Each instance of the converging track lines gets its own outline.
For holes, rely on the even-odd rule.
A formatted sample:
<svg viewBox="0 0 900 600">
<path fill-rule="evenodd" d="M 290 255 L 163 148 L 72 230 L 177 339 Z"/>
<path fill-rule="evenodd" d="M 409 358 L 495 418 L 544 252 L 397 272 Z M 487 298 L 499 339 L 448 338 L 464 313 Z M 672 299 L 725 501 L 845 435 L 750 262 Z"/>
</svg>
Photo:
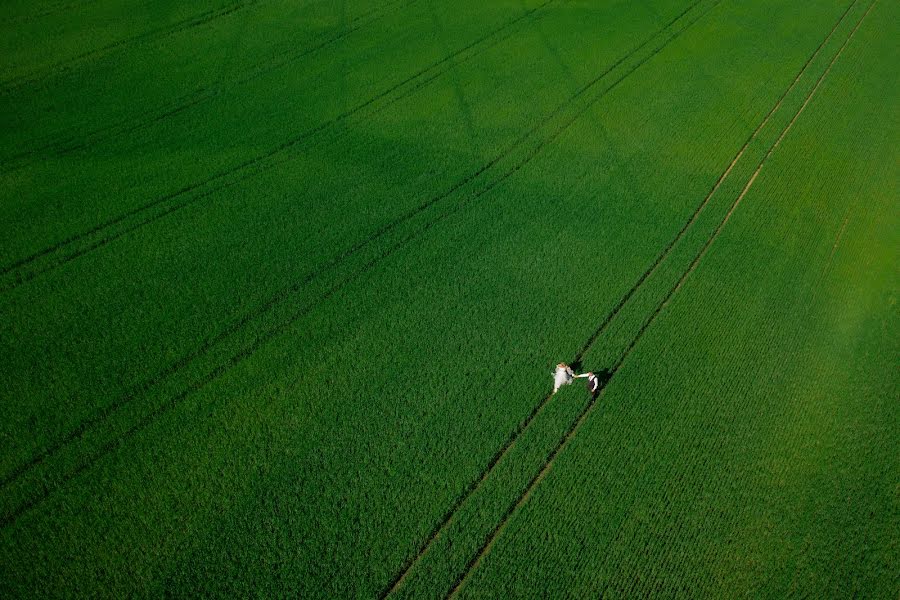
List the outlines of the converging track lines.
<svg viewBox="0 0 900 600">
<path fill-rule="evenodd" d="M 803 103 L 762 158 L 740 193 L 731 204 L 728 211 L 688 266 L 679 279 L 658 304 L 655 310 L 644 322 L 611 369 L 609 378 L 604 382 L 599 394 L 588 403 L 564 436 L 548 455 L 541 469 L 536 473 L 517 500 L 509 507 L 477 553 L 469 562 L 466 568 L 448 594 L 448 598 L 455 597 L 470 576 L 489 552 L 515 512 L 525 504 L 538 484 L 543 480 L 559 454 L 577 433 L 605 391 L 611 378 L 617 373 L 646 331 L 668 304 L 673 296 L 678 292 L 720 234 L 736 209 L 753 185 L 758 175 L 767 161 L 803 112 L 839 57 L 877 1 L 873 0 L 807 95 Z"/>
<path fill-rule="evenodd" d="M 580 362 L 584 355 L 610 324 L 615 315 L 620 311 L 641 286 L 656 270 L 699 217 L 704 209 L 735 167 L 751 144 L 781 106 L 786 98 L 799 82 L 811 63 L 819 54 L 825 45 L 831 38 L 858 0 L 853 0 L 845 10 L 830 31 L 804 63 L 792 82 L 784 91 L 769 111 L 747 139 L 727 167 L 720 175 L 713 186 L 676 235 L 663 249 L 648 269 L 642 274 L 592 335 L 578 351 L 573 362 Z"/>
<path fill-rule="evenodd" d="M 548 394 L 542 400 L 510 434 L 503 446 L 496 452 L 478 478 L 470 484 L 430 534 L 416 555 L 407 563 L 381 595 L 383 599 L 400 588 L 407 576 L 427 552 L 433 542 L 446 527 L 462 505 L 486 480 L 495 467 L 534 420 L 544 409 L 552 396 Z M 702 14 L 682 29 L 674 36 L 668 39 L 665 44 L 651 54 L 606 89 L 595 101 L 619 84 L 626 77 L 653 56 L 673 39 L 679 35 L 706 13 Z M 614 308 L 605 321 L 601 329 L 606 327 L 620 311 L 630 297 L 649 275 L 650 269 L 642 275 L 638 282 Z M 548 141 L 556 138 L 591 106 L 588 105 L 555 133 Z M 665 26 L 663 30 L 668 28 L 682 18 L 699 3 L 694 3 Z M 539 146 L 532 154 L 513 169 L 510 174 L 531 160 L 543 146 Z M 579 361 L 587 347 L 576 355 L 575 362 Z M 661 255 L 651 269 L 655 268 L 665 258 Z M 685 226 L 678 236 L 680 237 L 689 226 Z M 675 244 L 677 238 L 669 246 L 669 250 Z M 720 2 L 716 2 L 707 11 L 715 6 Z"/>
<path fill-rule="evenodd" d="M 69 481 L 117 447 L 123 440 L 144 428 L 159 416 L 174 407 L 183 399 L 221 376 L 305 315 L 320 303 L 325 301 L 412 241 L 424 235 L 439 223 L 461 210 L 519 171 L 564 131 L 595 102 L 599 100 L 700 18 L 699 16 L 672 35 L 607 87 L 526 156 L 485 187 L 471 195 L 468 199 L 435 218 L 388 248 L 312 302 L 296 312 L 285 321 L 260 334 L 255 341 L 185 391 L 160 406 L 130 429 L 107 444 L 74 471 L 63 476 L 61 485 Z M 173 373 L 186 365 L 241 328 L 252 319 L 264 313 L 272 306 L 283 301 L 314 277 L 315 273 L 281 292 L 255 311 L 202 347 L 199 351 L 174 364 L 159 375 L 135 388 L 139 393 L 154 386 Z M 111 406 L 83 422 L 60 443 L 56 443 L 48 450 L 41 451 L 25 464 L 3 479 L 3 485 L 8 485 L 73 441 L 83 436 L 85 432 L 103 421 L 123 406 L 133 401 L 135 396 L 126 394 Z M 42 492 L 0 520 L 0 527 L 11 524 L 23 513 L 46 499 L 54 488 L 43 487 Z M 642 48 L 686 14 L 690 7 L 625 57 Z M 611 66 L 603 76 L 613 70 Z M 585 92 L 586 87 L 575 96 Z M 561 106 L 553 114 L 560 112 Z M 620 64 L 624 58 L 615 63 Z"/>
<path fill-rule="evenodd" d="M 204 343 L 195 351 L 178 360 L 162 371 L 144 382 L 135 386 L 118 400 L 98 413 L 81 422 L 69 433 L 0 479 L 0 487 L 5 487 L 24 473 L 84 434 L 87 430 L 106 419 L 124 405 L 128 404 L 137 396 L 151 389 L 170 376 L 181 370 L 242 329 L 252 321 L 267 313 L 325 273 L 358 253 L 376 240 L 423 211 L 433 203 L 448 196 L 485 170 L 485 166 L 473 176 L 457 183 L 447 191 L 423 205 L 378 229 L 367 238 L 355 244 L 308 274 L 298 281 L 282 288 L 259 306 Z M 235 181 L 227 185 L 236 185 Z"/>
</svg>

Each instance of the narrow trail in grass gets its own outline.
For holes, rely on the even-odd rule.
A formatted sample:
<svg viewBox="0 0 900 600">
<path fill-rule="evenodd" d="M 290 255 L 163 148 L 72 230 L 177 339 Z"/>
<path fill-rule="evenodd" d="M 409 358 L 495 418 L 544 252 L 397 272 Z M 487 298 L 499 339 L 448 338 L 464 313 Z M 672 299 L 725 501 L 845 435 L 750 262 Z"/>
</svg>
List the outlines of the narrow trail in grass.
<svg viewBox="0 0 900 600">
<path fill-rule="evenodd" d="M 836 236 L 832 247 L 829 255 L 828 262 L 830 263 L 834 256 L 837 250 L 843 234 L 849 221 L 851 213 L 851 209 L 848 209 L 847 213 L 838 232 Z"/>
<path fill-rule="evenodd" d="M 586 353 L 613 321 L 640 287 L 652 276 L 660 265 L 671 253 L 673 249 L 697 220 L 700 214 L 730 174 L 749 146 L 758 136 L 761 130 L 765 127 L 806 72 L 811 63 L 818 55 L 859 0 L 852 0 L 828 33 L 804 63 L 793 80 L 743 144 L 727 167 L 718 178 L 709 192 L 698 205 L 683 226 L 658 255 L 654 261 L 640 276 L 609 313 L 598 328 L 578 351 L 572 362 L 578 364 Z M 439 524 L 431 533 L 413 559 L 406 565 L 383 593 L 381 599 L 389 596 L 401 587 L 406 578 L 428 551 L 432 544 L 452 520 L 454 516 L 471 495 L 477 491 L 488 478 L 495 467 L 506 455 L 519 437 L 523 434 L 552 398 L 552 394 L 548 394 L 540 401 L 512 433 L 505 443 L 495 454 L 477 479 L 451 507 Z M 621 360 L 611 372 L 617 371 Z M 575 420 L 579 422 L 586 413 Z M 589 410 L 592 401 L 585 410 Z"/>
<path fill-rule="evenodd" d="M 652 275 L 698 218 L 711 199 L 720 188 L 751 144 L 781 106 L 786 98 L 801 79 L 812 62 L 818 55 L 859 0 L 853 0 L 847 7 L 830 31 L 807 59 L 792 82 L 784 91 L 763 119 L 754 130 L 716 181 L 714 185 L 676 235 L 666 246 L 651 265 L 634 284 L 593 334 L 578 351 L 573 362 L 579 362 L 594 343 L 610 324 L 612 320 L 645 281 Z"/>
<path fill-rule="evenodd" d="M 614 377 L 650 326 L 669 303 L 674 295 L 678 292 L 718 237 L 745 196 L 752 186 L 766 162 L 803 112 L 839 57 L 877 1 L 873 0 L 808 94 L 801 106 L 766 153 L 740 193 L 733 202 L 724 217 L 676 283 L 665 296 L 654 311 L 646 320 L 610 370 L 610 374 L 597 396 L 589 402 L 564 436 L 548 455 L 543 466 L 534 476 L 518 499 L 511 505 L 447 596 L 449 598 L 455 597 L 473 572 L 487 555 L 515 512 L 528 501 L 533 491 L 546 476 L 558 455 L 574 437 L 599 400 L 604 394 L 610 380 Z"/>
<path fill-rule="evenodd" d="M 545 15 L 544 9 L 557 0 L 546 0 L 544 3 L 524 13 L 385 89 L 361 103 L 318 125 L 302 132 L 263 153 L 217 172 L 199 181 L 194 182 L 134 208 L 32 254 L 0 268 L 0 277 L 11 276 L 12 281 L 0 286 L 0 293 L 12 290 L 40 275 L 45 274 L 143 227 L 157 221 L 201 200 L 205 199 L 258 173 L 254 168 L 271 168 L 264 163 L 297 147 L 304 142 L 344 121 L 421 78 L 455 68 L 454 60 L 477 48 L 476 54 L 483 50 L 482 46 L 493 38 L 530 17 Z M 21 271 L 46 256 L 49 262 L 30 271 Z M 89 240 L 85 246 L 66 252 L 71 246 L 99 235 L 99 239 Z M 119 225 L 124 227 L 108 234 L 107 231 Z M 159 207 L 163 210 L 149 215 L 145 214 Z M 201 191 L 206 185 L 215 184 L 211 189 Z M 136 222 L 126 223 L 133 218 L 137 218 Z M 55 253 L 63 253 L 53 260 Z M 228 180 L 232 175 L 236 175 L 236 179 Z"/>
<path fill-rule="evenodd" d="M 354 246 L 319 269 L 307 275 L 301 280 L 283 288 L 254 310 L 212 338 L 193 353 L 184 357 L 150 379 L 137 386 L 121 399 L 97 415 L 83 422 L 69 435 L 46 451 L 41 453 L 16 471 L 0 480 L 0 486 L 5 486 L 29 468 L 38 464 L 130 401 L 137 395 L 155 386 L 163 379 L 182 369 L 217 345 L 297 292 L 330 269 L 341 263 L 404 222 L 408 221 L 431 205 L 445 198 L 473 179 L 474 175 L 444 193 L 431 199 L 427 204 L 416 208 L 399 219 L 382 227 L 372 236 Z M 638 51 L 659 34 L 658 32 L 641 45 L 620 59 L 571 98 L 529 131 L 504 153 L 504 157 L 523 143 L 526 137 L 532 135 L 590 87 L 600 81 L 627 58 Z M 485 194 L 521 168 L 537 155 L 535 151 L 501 177 L 469 199 L 467 203 Z M 394 251 L 424 233 L 424 228 L 391 249 L 390 253 L 383 254 L 381 258 L 386 258 Z M 356 272 L 348 281 L 359 276 L 377 263 L 373 262 Z M 664 27 L 661 31 L 665 30 L 689 11 L 685 11 Z M 553 137 L 558 137 L 574 120 L 557 130 Z M 623 80 L 629 72 L 607 89 L 604 93 Z M 321 302 L 330 297 L 330 293 L 317 300 Z M 478 170 L 477 175 L 483 174 L 487 167 Z M 496 164 L 501 158 L 496 158 L 488 166 Z M 551 140 L 547 140 L 539 149 L 543 148 Z M 442 221 L 448 214 L 437 218 Z"/>
<path fill-rule="evenodd" d="M 171 25 L 138 34 L 54 63 L 43 68 L 0 82 L 0 95 L 6 95 L 26 85 L 33 83 L 39 83 L 44 79 L 72 69 L 75 65 L 89 61 L 130 45 L 152 39 L 162 38 L 209 23 L 218 19 L 234 14 L 259 2 L 261 0 L 248 0 L 233 3 L 217 9 L 212 9 L 199 14 L 181 20 Z"/>
<path fill-rule="evenodd" d="M 157 106 L 113 123 L 108 123 L 90 130 L 73 134 L 67 133 L 46 138 L 34 147 L 23 151 L 4 160 L 0 170 L 0 174 L 8 174 L 26 167 L 43 158 L 48 152 L 59 158 L 89 147 L 93 143 L 126 136 L 161 122 L 222 95 L 226 92 L 256 80 L 264 75 L 286 67 L 342 40 L 389 15 L 396 11 L 407 8 L 420 0 L 392 0 L 384 4 L 376 6 L 353 18 L 338 32 L 330 36 L 323 34 L 312 45 L 296 50 L 281 53 L 258 62 L 247 69 L 248 75 L 213 86 L 200 88 L 181 96 L 162 106 Z"/>
<path fill-rule="evenodd" d="M 519 171 L 565 131 L 593 105 L 721 2 L 717 0 L 706 10 L 668 37 L 651 52 L 632 66 L 554 130 L 525 156 L 484 187 L 390 246 L 318 297 L 291 314 L 288 318 L 258 335 L 252 343 L 190 385 L 187 389 L 165 402 L 143 417 L 134 425 L 104 445 L 77 468 L 62 476 L 56 485 L 44 485 L 40 493 L 0 520 L 0 528 L 9 525 L 25 512 L 38 505 L 54 491 L 96 463 L 130 437 L 176 406 L 188 396 L 219 378 L 315 308 L 318 304 L 327 300 L 364 274 L 411 242 L 423 236 L 441 222 L 465 208 Z M 138 386 L 130 393 L 91 418 L 84 421 L 70 434 L 5 477 L 0 484 L 5 488 L 98 425 L 134 400 L 140 394 L 155 386 L 241 329 L 255 317 L 265 313 L 311 280 L 312 274 L 264 304 L 265 309 L 246 316 L 234 326 L 221 333 L 196 352 L 175 363 L 157 376 Z M 586 92 L 628 58 L 690 12 L 700 1 L 693 4 L 646 41 L 619 60 L 553 112 L 540 125 L 545 125 L 568 105 Z M 538 131 L 536 125 L 527 135 Z M 523 143 L 524 139 L 516 142 L 516 148 Z"/>
</svg>

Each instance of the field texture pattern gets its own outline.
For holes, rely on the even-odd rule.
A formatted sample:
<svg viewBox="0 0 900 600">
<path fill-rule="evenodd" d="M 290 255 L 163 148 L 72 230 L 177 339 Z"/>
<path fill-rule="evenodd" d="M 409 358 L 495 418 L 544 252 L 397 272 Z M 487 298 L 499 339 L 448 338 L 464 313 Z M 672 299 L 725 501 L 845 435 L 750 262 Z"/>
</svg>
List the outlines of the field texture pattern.
<svg viewBox="0 0 900 600">
<path fill-rule="evenodd" d="M 292 0 L 10 0 L 0 11 L 0 441 L 0 597 L 125 596 L 372 598 L 744 597 L 887 598 L 900 596 L 900 119 L 900 3 L 889 0 L 724 0 L 576 1 Z M 580 380 L 552 395 L 551 371 L 560 360 L 600 375 L 600 392 L 592 398 Z"/>
</svg>

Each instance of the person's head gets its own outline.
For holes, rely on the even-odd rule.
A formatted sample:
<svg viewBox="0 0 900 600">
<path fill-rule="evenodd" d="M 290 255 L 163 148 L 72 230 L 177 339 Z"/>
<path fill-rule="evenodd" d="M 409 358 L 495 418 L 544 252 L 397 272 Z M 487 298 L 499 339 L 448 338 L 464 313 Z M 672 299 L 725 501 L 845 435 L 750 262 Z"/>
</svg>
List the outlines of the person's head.
<svg viewBox="0 0 900 600">
<path fill-rule="evenodd" d="M 557 366 L 557 368 L 562 369 L 568 368 L 566 364 L 561 362 Z"/>
</svg>

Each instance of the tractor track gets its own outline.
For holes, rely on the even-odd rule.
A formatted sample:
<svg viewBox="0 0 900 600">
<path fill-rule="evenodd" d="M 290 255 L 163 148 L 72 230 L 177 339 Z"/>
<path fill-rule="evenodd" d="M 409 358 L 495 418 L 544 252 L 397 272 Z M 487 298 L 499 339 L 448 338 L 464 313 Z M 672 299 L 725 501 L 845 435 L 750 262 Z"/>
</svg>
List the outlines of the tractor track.
<svg viewBox="0 0 900 600">
<path fill-rule="evenodd" d="M 73 69 L 73 67 L 105 55 L 115 50 L 152 39 L 161 39 L 211 22 L 230 15 L 258 3 L 261 0 L 247 0 L 242 2 L 235 2 L 217 9 L 213 9 L 188 17 L 168 26 L 148 31 L 132 36 L 57 62 L 27 73 L 0 82 L 0 95 L 7 95 L 27 85 L 40 82 L 47 78 L 53 77 Z"/>
<path fill-rule="evenodd" d="M 341 40 L 400 9 L 408 7 L 420 0 L 391 0 L 351 19 L 341 31 L 329 37 L 325 34 L 314 37 L 313 45 L 299 50 L 281 52 L 274 56 L 264 59 L 249 67 L 243 76 L 227 83 L 209 87 L 202 87 L 181 96 L 166 104 L 91 130 L 67 135 L 61 132 L 45 136 L 52 139 L 30 149 L 4 159 L 0 170 L 0 174 L 7 175 L 32 165 L 34 161 L 48 154 L 60 158 L 77 151 L 89 148 L 91 144 L 128 135 L 168 119 L 186 110 L 212 100 L 230 90 L 246 84 L 276 70 L 284 68 Z"/>
<path fill-rule="evenodd" d="M 668 256 L 676 244 L 691 227 L 746 149 L 771 117 L 800 78 L 799 75 L 747 140 L 725 172 L 719 177 L 711 190 L 676 235 L 613 308 L 596 331 L 575 355 L 573 362 L 579 362 L 590 347 L 612 322 L 628 301 Z M 439 524 L 431 533 L 417 555 L 410 561 L 382 594 L 381 598 L 388 596 L 399 588 L 406 576 L 427 551 L 431 544 L 450 521 L 460 507 L 487 479 L 493 469 L 506 454 L 518 438 L 545 407 L 553 395 L 548 393 L 532 410 L 510 435 L 506 442 L 491 459 L 476 481 L 469 486 L 446 514 Z M 812 60 L 812 56 L 804 66 L 804 70 Z"/>
<path fill-rule="evenodd" d="M 781 106 L 786 98 L 799 82 L 812 62 L 818 55 L 846 17 L 859 0 L 852 0 L 833 27 L 822 41 L 804 63 L 792 82 L 785 90 L 736 154 L 728 166 L 719 177 L 703 200 L 684 224 L 681 229 L 657 257 L 649 269 L 645 271 L 621 300 L 607 318 L 578 351 L 575 361 L 580 361 L 584 355 L 596 341 L 610 323 L 613 317 L 633 295 L 646 279 L 652 275 L 678 242 L 696 221 L 703 210 L 730 174 L 733 169 L 751 144 Z"/>
<path fill-rule="evenodd" d="M 156 386 L 163 380 L 182 369 L 243 328 L 252 321 L 267 313 L 276 306 L 328 271 L 336 267 L 402 224 L 409 221 L 432 205 L 446 198 L 478 177 L 523 143 L 525 138 L 531 135 L 548 122 L 576 97 L 574 96 L 534 127 L 501 155 L 438 195 L 434 196 L 428 201 L 378 229 L 365 239 L 360 241 L 292 284 L 281 288 L 265 302 L 202 345 L 199 349 L 177 361 L 153 377 L 138 385 L 100 413 L 82 422 L 70 433 L 0 480 L 0 488 L 5 487 L 29 469 L 36 466 L 63 446 L 78 438 L 86 431 L 132 400 L 135 396 Z M 597 82 L 625 59 L 623 57 L 596 78 Z M 685 14 L 683 13 L 647 39 L 651 40 Z M 637 52 L 646 42 L 633 51 Z"/>
<path fill-rule="evenodd" d="M 744 143 L 728 166 L 717 179 L 713 186 L 682 227 L 657 256 L 653 263 L 646 269 L 607 315 L 601 324 L 577 352 L 572 362 L 578 363 L 647 279 L 651 277 L 660 265 L 669 255 L 674 247 L 691 227 L 743 155 L 800 80 L 812 62 L 831 38 L 858 0 L 853 0 L 848 6 L 826 36 L 804 63 L 794 79 Z M 413 559 L 409 561 L 381 595 L 382 599 L 399 589 L 406 577 L 427 552 L 433 542 L 449 523 L 462 505 L 487 479 L 494 468 L 507 453 L 515 442 L 543 410 L 553 395 L 548 393 L 532 410 L 510 435 L 505 443 L 494 455 L 476 480 L 470 484 L 430 534 Z"/>
<path fill-rule="evenodd" d="M 803 112 L 839 57 L 877 1 L 873 0 L 806 97 L 801 106 L 760 161 L 740 193 L 735 199 L 724 217 L 676 283 L 658 304 L 655 310 L 644 322 L 639 330 L 619 357 L 597 396 L 589 401 L 579 416 L 546 458 L 544 464 L 531 480 L 517 500 L 511 504 L 475 556 L 470 560 L 465 569 L 447 595 L 448 599 L 455 597 L 468 578 L 489 552 L 515 512 L 525 504 L 534 490 L 546 476 L 558 455 L 574 437 L 608 387 L 609 382 L 618 372 L 627 358 L 650 326 L 669 303 L 695 269 L 722 231 L 739 205 L 750 189 L 767 161 Z"/>
<path fill-rule="evenodd" d="M 436 217 L 386 249 L 310 303 L 295 312 L 288 318 L 261 334 L 248 346 L 195 382 L 182 392 L 160 405 L 140 419 L 126 431 L 104 444 L 83 463 L 62 477 L 52 488 L 44 484 L 42 491 L 0 519 L 0 528 L 4 528 L 14 523 L 21 515 L 37 506 L 49 497 L 53 491 L 64 485 L 94 465 L 121 445 L 124 441 L 147 427 L 190 395 L 222 376 L 295 323 L 321 303 L 327 300 L 408 244 L 429 232 L 433 227 L 461 210 L 505 181 L 524 167 L 548 145 L 572 125 L 581 115 L 703 16 L 723 0 L 716 0 L 709 8 L 684 27 L 668 37 L 664 42 L 608 86 L 520 160 L 496 179 L 471 195 L 468 199 Z M 98 415 L 83 422 L 60 442 L 54 443 L 52 453 L 46 450 L 37 454 L 30 460 L 5 477 L 0 485 L 7 486 L 69 444 L 80 438 L 89 430 L 134 400 L 135 396 L 125 396 Z M 240 329 L 237 325 L 218 335 L 200 351 L 196 352 L 163 371 L 163 375 L 137 387 L 141 390 L 150 389 L 174 372 L 179 370 Z M 633 54 L 684 16 L 702 0 L 698 0 L 629 54 Z M 270 307 L 286 298 L 291 291 L 284 291 L 263 306 Z M 245 317 L 240 323 L 248 322 L 267 310 Z M 575 95 L 582 95 L 588 88 L 584 88 Z M 610 67 L 603 74 L 607 74 L 615 67 Z M 626 59 L 616 61 L 616 66 Z M 303 285 L 295 283 L 292 288 Z M 312 274 L 303 280 L 310 280 Z M 494 165 L 499 159 L 488 164 Z M 479 175 L 487 166 L 479 170 Z M 574 95 L 567 103 L 575 99 Z"/>
<path fill-rule="evenodd" d="M 830 265 L 837 250 L 842 237 L 850 218 L 851 214 L 851 208 L 848 208 L 847 210 L 841 226 L 835 238 L 828 257 L 827 262 L 826 260 L 827 265 Z"/>
<path fill-rule="evenodd" d="M 308 139 L 341 122 L 390 95 L 397 90 L 437 69 L 441 71 L 443 66 L 509 28 L 539 12 L 557 0 L 546 0 L 544 3 L 505 23 L 472 42 L 411 75 L 358 105 L 284 142 L 266 152 L 215 173 L 204 179 L 184 186 L 75 235 L 69 237 L 29 256 L 18 260 L 0 269 L 0 276 L 15 274 L 13 281 L 0 287 L 0 293 L 8 292 L 37 277 L 53 270 L 159 219 L 209 196 L 218 191 L 261 172 L 252 169 L 268 160 L 289 151 Z M 44 257 L 64 250 L 74 244 L 121 224 L 130 218 L 139 216 L 153 209 L 178 199 L 182 200 L 160 212 L 146 217 L 120 231 L 107 234 L 83 247 L 66 254 L 42 268 L 22 273 L 18 271 Z M 193 197 L 188 195 L 208 185 L 225 180 L 232 175 L 237 175 L 237 179 L 199 193 Z M 452 63 L 447 69 L 453 68 Z"/>
</svg>

